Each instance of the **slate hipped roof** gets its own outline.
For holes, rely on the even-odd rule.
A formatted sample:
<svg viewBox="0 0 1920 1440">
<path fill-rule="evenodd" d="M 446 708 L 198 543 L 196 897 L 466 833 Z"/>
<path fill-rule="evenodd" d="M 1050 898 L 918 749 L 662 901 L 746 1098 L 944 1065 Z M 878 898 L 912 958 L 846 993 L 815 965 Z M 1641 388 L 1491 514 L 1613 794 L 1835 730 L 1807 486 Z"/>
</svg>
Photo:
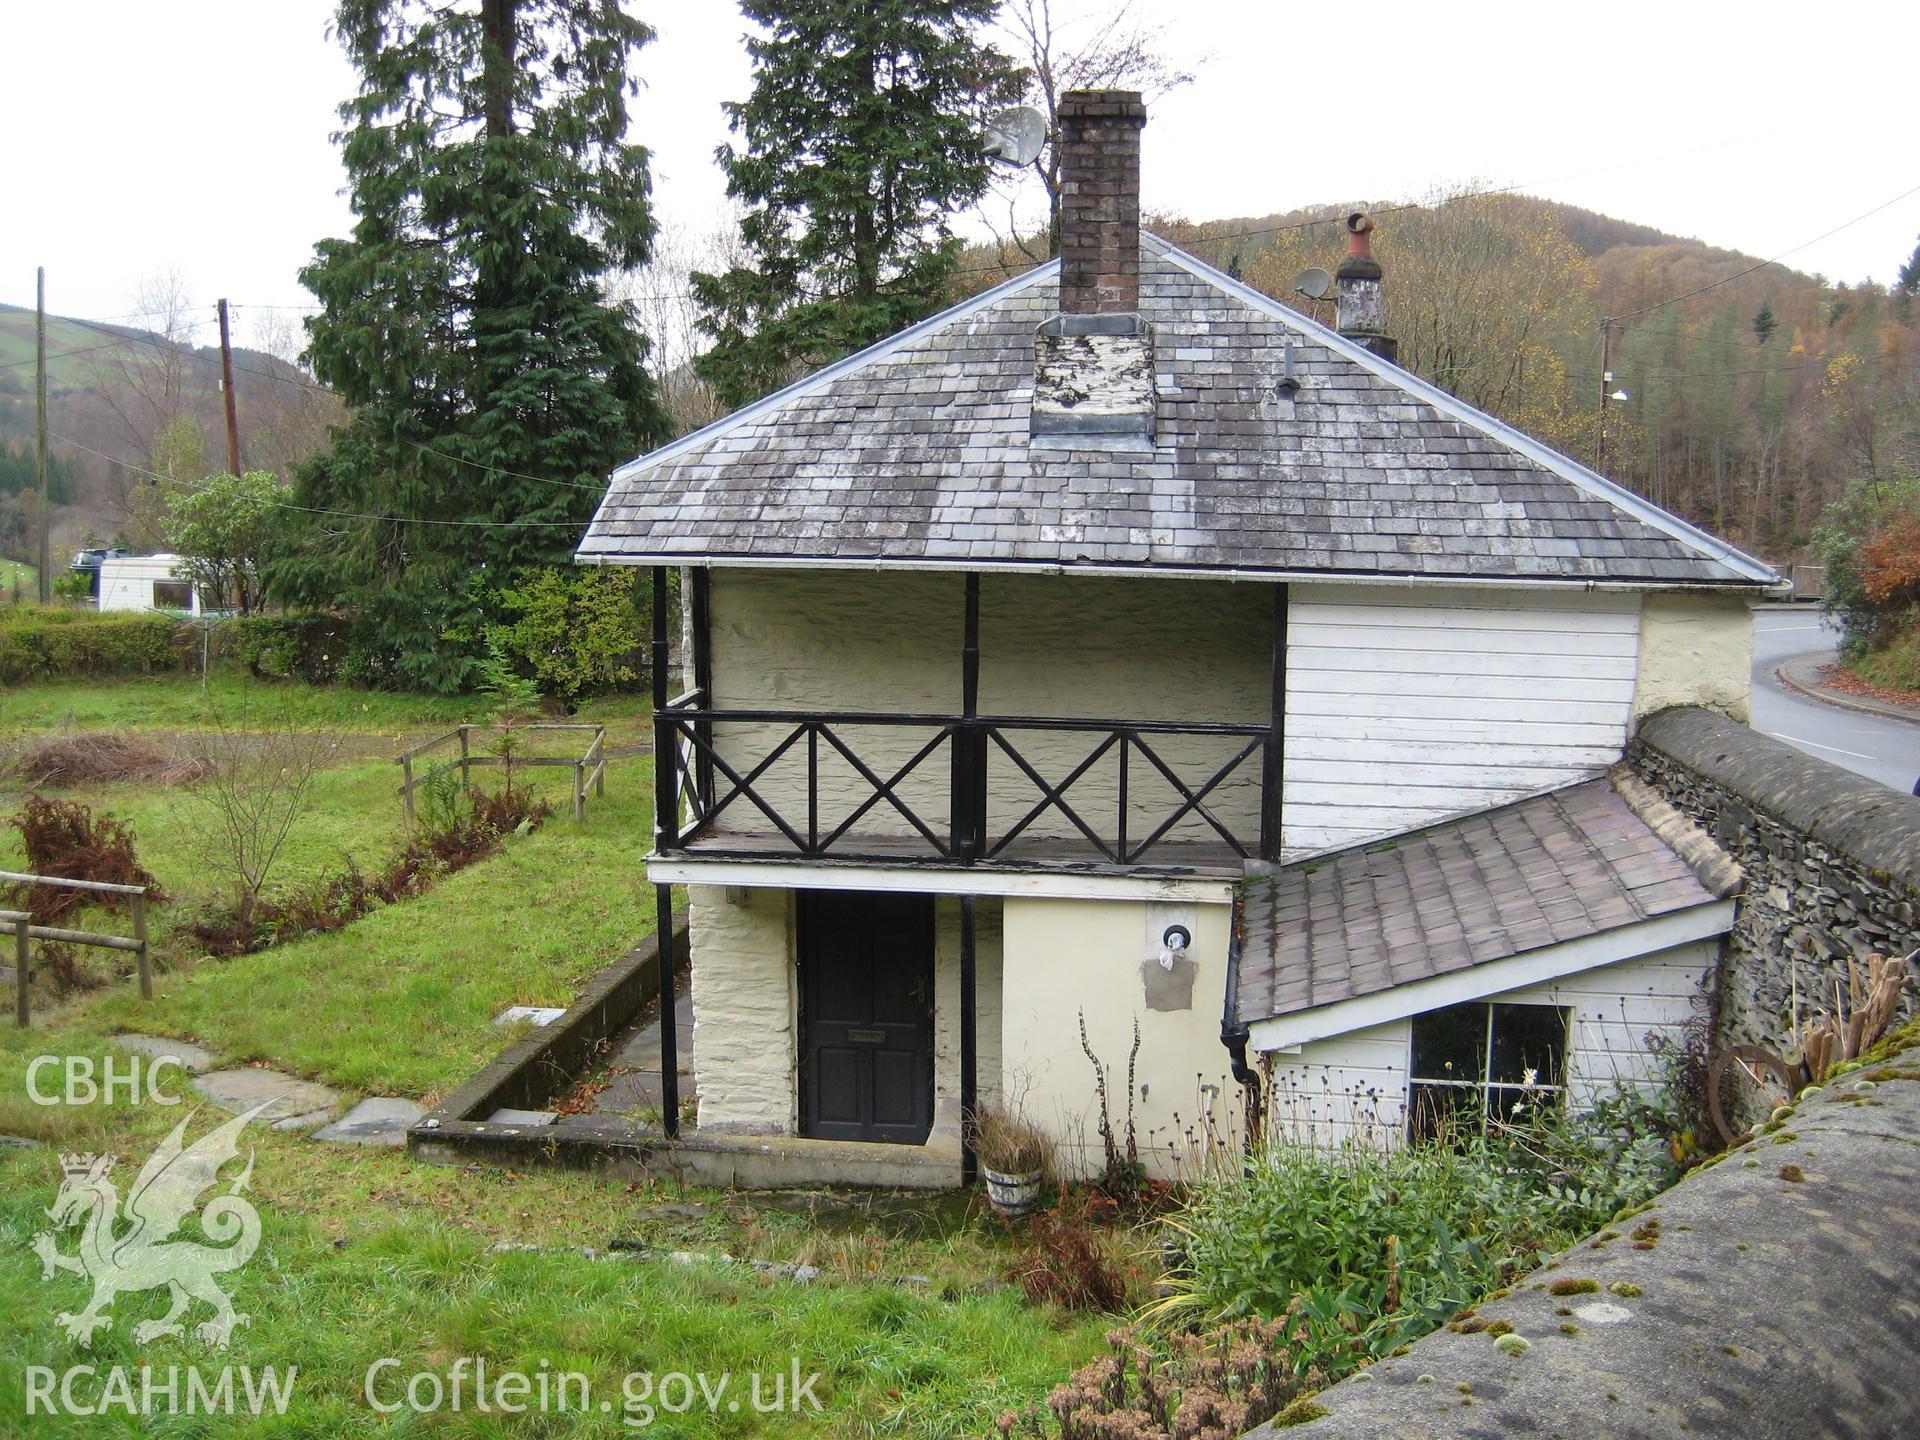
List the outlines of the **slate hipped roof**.
<svg viewBox="0 0 1920 1440">
<path fill-rule="evenodd" d="M 1057 263 L 1040 267 L 619 469 L 577 552 L 584 563 L 869 565 L 961 569 L 1033 566 L 1363 578 L 1397 576 L 1752 587 L 1777 581 L 1765 565 L 1156 238 L 1142 234 L 1140 308 L 1153 333 L 1158 413 L 1150 446 L 1030 444 L 1036 328 L 1056 312 Z M 1279 386 L 1289 351 L 1300 389 L 1290 396 Z"/>
<path fill-rule="evenodd" d="M 1243 884 L 1237 940 L 1236 1023 L 1248 1024 L 1370 994 L 1617 929 L 1715 901 L 1739 888 L 1740 871 L 1708 838 L 1656 798 L 1642 802 L 1643 817 L 1621 791 L 1646 793 L 1635 781 L 1601 778 L 1346 851 L 1302 861 Z"/>
</svg>

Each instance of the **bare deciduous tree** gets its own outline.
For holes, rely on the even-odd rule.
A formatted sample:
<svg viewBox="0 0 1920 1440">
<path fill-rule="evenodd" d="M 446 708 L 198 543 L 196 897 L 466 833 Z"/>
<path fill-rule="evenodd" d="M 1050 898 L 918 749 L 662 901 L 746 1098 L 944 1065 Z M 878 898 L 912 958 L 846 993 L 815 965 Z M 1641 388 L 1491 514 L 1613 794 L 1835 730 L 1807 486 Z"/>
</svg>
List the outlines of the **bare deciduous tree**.
<svg viewBox="0 0 1920 1440">
<path fill-rule="evenodd" d="M 1019 186 L 998 186 L 997 199 L 1007 207 L 1009 234 L 1002 239 L 1035 264 L 1059 253 L 1060 163 L 1056 145 L 1058 103 L 1067 92 L 1086 89 L 1130 89 L 1140 91 L 1148 104 L 1193 81 L 1195 75 L 1166 56 L 1166 43 L 1171 24 L 1143 22 L 1135 13 L 1134 0 L 1123 0 L 1108 13 L 1055 13 L 1054 0 L 1006 0 L 1000 22 L 1015 44 L 1016 58 L 1028 71 L 1027 101 L 1046 119 L 1048 141 L 1021 179 L 1038 180 L 1046 199 L 1045 249 L 1023 236 L 1018 214 Z"/>
<path fill-rule="evenodd" d="M 197 393 L 205 389 L 204 378 L 194 373 L 207 363 L 195 354 L 194 335 L 200 321 L 182 276 L 171 270 L 148 275 L 136 284 L 129 324 L 147 337 L 105 347 L 91 361 L 91 386 L 116 422 L 122 453 L 137 456 L 141 468 L 163 478 L 155 482 L 126 467 L 114 466 L 106 498 L 140 540 L 158 541 L 158 517 L 165 505 L 161 492 L 173 484 L 197 481 L 206 474 L 204 445 L 196 410 Z"/>
<path fill-rule="evenodd" d="M 740 235 L 737 211 L 723 211 L 706 231 L 665 219 L 655 235 L 650 262 L 644 268 L 614 276 L 608 284 L 609 299 L 630 304 L 652 346 L 648 362 L 661 401 L 671 417 L 676 435 L 686 434 L 719 418 L 726 411 L 709 384 L 694 372 L 692 361 L 711 342 L 699 328 L 701 310 L 693 295 L 690 276 L 696 271 L 723 275 L 748 260 Z"/>
<path fill-rule="evenodd" d="M 306 337 L 295 315 L 278 307 L 251 307 L 244 311 L 248 348 L 258 352 L 269 373 L 243 376 L 236 381 L 243 452 L 248 469 L 271 471 L 284 481 L 290 479 L 294 466 L 328 448 L 330 428 L 344 422 L 347 411 L 338 397 L 318 383 L 302 363 Z"/>
<path fill-rule="evenodd" d="M 185 818 L 195 840 L 195 854 L 201 865 L 231 887 L 238 924 L 251 925 L 262 893 L 292 831 L 310 807 L 315 779 L 338 752 L 339 735 L 331 729 L 300 724 L 285 712 L 264 726 L 252 728 L 247 711 L 232 717 L 215 708 L 209 714 L 210 727 L 193 738 L 186 747 L 204 776 L 185 792 Z"/>
</svg>

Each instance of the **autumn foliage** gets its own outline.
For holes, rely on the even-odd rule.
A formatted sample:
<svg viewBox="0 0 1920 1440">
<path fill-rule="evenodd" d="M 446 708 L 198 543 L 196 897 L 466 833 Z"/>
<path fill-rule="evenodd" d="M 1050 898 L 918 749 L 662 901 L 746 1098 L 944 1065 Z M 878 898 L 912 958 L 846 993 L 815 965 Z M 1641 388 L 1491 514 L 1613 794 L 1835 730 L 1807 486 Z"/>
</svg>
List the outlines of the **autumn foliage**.
<svg viewBox="0 0 1920 1440">
<path fill-rule="evenodd" d="M 1890 608 L 1920 601 L 1920 513 L 1909 512 L 1896 516 L 1876 532 L 1861 549 L 1860 556 L 1861 580 L 1866 596 L 1876 606 Z"/>
<path fill-rule="evenodd" d="M 166 898 L 154 876 L 137 862 L 133 829 L 123 821 L 105 812 L 97 817 L 87 805 L 53 799 L 36 792 L 28 795 L 21 810 L 7 822 L 21 834 L 29 871 L 40 876 L 147 887 L 149 900 L 161 901 Z M 10 887 L 8 904 L 29 912 L 36 924 L 52 925 L 72 911 L 94 902 L 124 907 L 126 897 L 82 890 L 21 884 Z"/>
</svg>

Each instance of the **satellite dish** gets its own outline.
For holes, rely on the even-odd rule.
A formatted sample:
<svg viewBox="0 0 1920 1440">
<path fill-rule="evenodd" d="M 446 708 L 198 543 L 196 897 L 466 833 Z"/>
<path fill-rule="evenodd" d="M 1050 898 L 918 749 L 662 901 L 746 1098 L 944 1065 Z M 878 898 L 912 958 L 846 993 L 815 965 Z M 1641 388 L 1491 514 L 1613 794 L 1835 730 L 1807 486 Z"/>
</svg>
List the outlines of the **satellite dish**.
<svg viewBox="0 0 1920 1440">
<path fill-rule="evenodd" d="M 1325 268 L 1311 267 L 1301 272 L 1294 280 L 1293 287 L 1297 293 L 1314 300 L 1324 298 L 1332 287 L 1333 277 Z"/>
<path fill-rule="evenodd" d="M 1038 156 L 1047 139 L 1047 122 L 1036 109 L 1021 106 L 1007 109 L 994 116 L 985 128 L 984 147 L 988 154 L 1007 163 L 1018 166 L 1030 163 Z"/>
</svg>

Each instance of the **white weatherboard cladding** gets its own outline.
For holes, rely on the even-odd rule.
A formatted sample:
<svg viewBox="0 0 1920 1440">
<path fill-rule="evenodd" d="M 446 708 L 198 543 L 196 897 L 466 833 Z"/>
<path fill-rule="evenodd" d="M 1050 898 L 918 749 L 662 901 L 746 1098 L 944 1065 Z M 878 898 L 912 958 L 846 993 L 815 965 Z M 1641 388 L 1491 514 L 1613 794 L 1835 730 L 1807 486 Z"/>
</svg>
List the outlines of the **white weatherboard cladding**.
<svg viewBox="0 0 1920 1440">
<path fill-rule="evenodd" d="M 1290 594 L 1284 815 L 1286 847 L 1296 853 L 1351 845 L 1592 777 L 1621 757 L 1634 698 L 1639 644 L 1639 597 L 1625 593 L 1514 594 L 1466 589 L 1446 593 L 1295 584 Z"/>
<path fill-rule="evenodd" d="M 1266 724 L 1271 681 L 1272 594 L 1267 586 L 1194 581 L 991 575 L 981 577 L 980 710 L 986 715 Z M 718 708 L 957 715 L 961 708 L 962 576 L 946 574 L 719 569 L 711 582 L 715 702 Z M 833 729 L 881 778 L 888 778 L 936 733 L 936 727 L 848 724 Z M 1011 743 L 1040 775 L 1057 785 L 1100 743 L 1093 733 L 1015 731 Z M 1041 798 L 1033 782 L 996 746 L 989 749 L 989 824 L 1001 834 Z M 901 798 L 944 839 L 949 796 L 948 751 L 943 743 L 899 786 Z M 1096 832 L 1111 836 L 1117 805 L 1118 761 L 1112 751 L 1075 781 L 1065 798 Z M 1210 737 L 1149 737 L 1149 744 L 1195 789 L 1245 741 Z M 873 787 L 823 741 L 819 800 L 823 834 L 872 794 Z M 1136 752 L 1128 771 L 1132 837 L 1141 838 L 1179 803 L 1175 791 Z M 1260 767 L 1257 754 L 1208 803 L 1237 835 L 1257 840 Z M 806 815 L 806 751 L 798 744 L 754 785 L 790 823 Z M 728 762 L 744 774 L 792 727 L 742 722 L 719 725 L 717 740 Z M 882 802 L 855 825 L 858 833 L 911 834 L 907 821 Z M 744 799 L 721 816 L 724 827 L 771 828 Z M 1050 810 L 1024 833 L 1039 836 L 1076 835 L 1070 821 Z M 1205 824 L 1188 816 L 1169 838 L 1208 839 Z"/>
<path fill-rule="evenodd" d="M 1583 1109 L 1618 1083 L 1648 1084 L 1660 1080 L 1662 1060 L 1648 1047 L 1649 1036 L 1678 1040 L 1683 1026 L 1697 1013 L 1703 985 L 1716 963 L 1718 940 L 1693 942 L 1554 981 L 1486 996 L 1486 1002 L 1555 1005 L 1574 1010 L 1568 1061 L 1569 1100 Z M 1292 1052 L 1275 1052 L 1266 1058 L 1272 1081 L 1270 1118 L 1274 1135 L 1323 1144 L 1356 1138 L 1397 1139 L 1405 1108 L 1412 1022 L 1402 1019 L 1309 1043 Z"/>
</svg>

